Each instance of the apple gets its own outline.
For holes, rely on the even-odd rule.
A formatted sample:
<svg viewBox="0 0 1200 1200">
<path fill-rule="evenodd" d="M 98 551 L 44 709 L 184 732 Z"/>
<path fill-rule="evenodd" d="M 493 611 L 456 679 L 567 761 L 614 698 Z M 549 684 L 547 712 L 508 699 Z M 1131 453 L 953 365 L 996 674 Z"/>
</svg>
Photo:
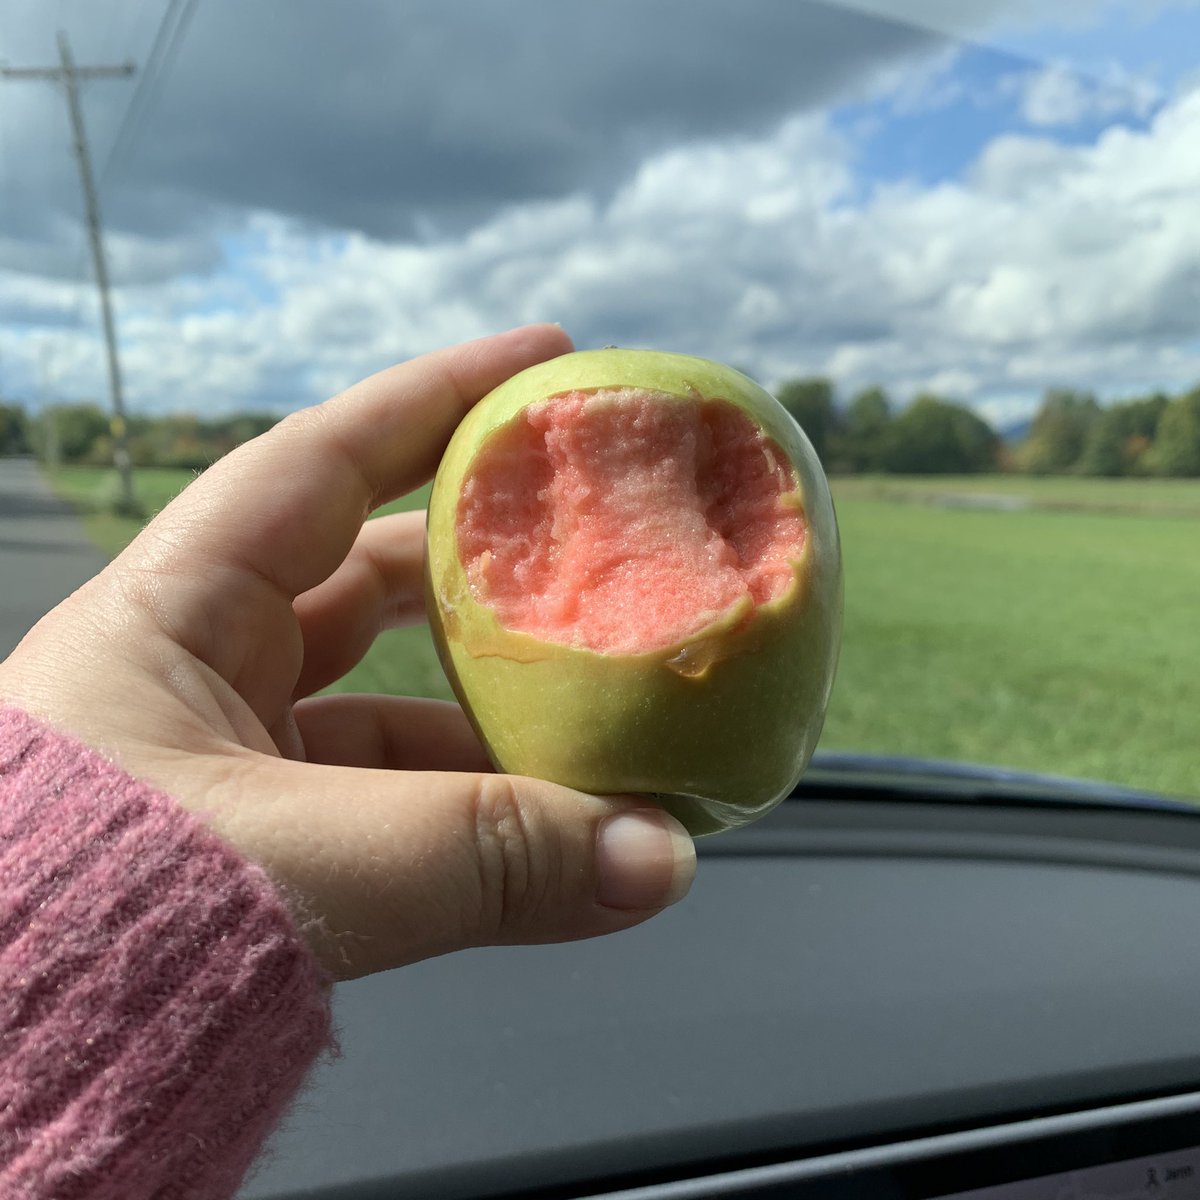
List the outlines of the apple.
<svg viewBox="0 0 1200 1200">
<path fill-rule="evenodd" d="M 449 444 L 435 479 L 428 506 L 426 577 L 431 628 L 446 675 L 497 768 L 598 794 L 634 793 L 654 797 L 697 836 L 741 825 L 764 814 L 791 791 L 813 755 L 830 693 L 840 642 L 842 577 L 838 529 L 827 481 L 808 438 L 774 398 L 743 374 L 704 359 L 659 352 L 612 348 L 572 353 L 527 369 L 499 386 L 468 413 Z"/>
</svg>

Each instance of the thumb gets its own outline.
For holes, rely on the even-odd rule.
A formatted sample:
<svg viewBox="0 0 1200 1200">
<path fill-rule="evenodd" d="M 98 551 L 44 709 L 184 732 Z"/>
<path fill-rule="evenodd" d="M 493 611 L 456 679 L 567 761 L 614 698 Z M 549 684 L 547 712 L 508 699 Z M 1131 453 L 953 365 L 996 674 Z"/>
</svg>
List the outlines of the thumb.
<svg viewBox="0 0 1200 1200">
<path fill-rule="evenodd" d="M 279 796 L 284 809 L 238 807 L 226 817 L 240 828 L 226 831 L 289 892 L 323 963 L 336 978 L 348 979 L 471 946 L 577 940 L 634 926 L 682 898 L 691 886 L 696 866 L 694 845 L 681 824 L 647 800 L 597 797 L 529 778 L 483 773 L 391 772 L 274 761 L 267 766 L 276 777 L 254 794 Z"/>
</svg>

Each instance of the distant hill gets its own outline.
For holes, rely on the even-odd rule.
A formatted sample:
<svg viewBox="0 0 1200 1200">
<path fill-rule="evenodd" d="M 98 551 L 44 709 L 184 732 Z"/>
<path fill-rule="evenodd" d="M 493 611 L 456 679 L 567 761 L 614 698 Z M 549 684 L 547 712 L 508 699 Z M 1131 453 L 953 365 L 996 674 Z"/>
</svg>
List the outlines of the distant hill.
<svg viewBox="0 0 1200 1200">
<path fill-rule="evenodd" d="M 999 427 L 997 431 L 1002 440 L 1008 444 L 1018 444 L 1028 437 L 1034 420 L 1030 417 Z"/>
</svg>

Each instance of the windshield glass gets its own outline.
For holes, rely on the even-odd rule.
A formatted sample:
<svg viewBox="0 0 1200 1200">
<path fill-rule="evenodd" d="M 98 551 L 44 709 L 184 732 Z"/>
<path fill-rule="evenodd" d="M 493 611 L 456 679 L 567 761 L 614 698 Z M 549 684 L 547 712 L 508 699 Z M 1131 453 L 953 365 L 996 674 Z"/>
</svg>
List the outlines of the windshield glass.
<svg viewBox="0 0 1200 1200">
<path fill-rule="evenodd" d="M 581 347 L 640 346 L 693 354 L 735 365 L 775 393 L 803 425 L 831 477 L 846 557 L 843 655 L 820 748 L 983 762 L 1190 796 L 1200 794 L 1196 723 L 1200 707 L 1200 6 L 1194 0 L 946 3 L 939 0 L 679 0 L 240 3 L 236 0 L 141 0 L 107 4 L 4 0 L 0 27 L 0 455 L 36 455 L 58 491 L 83 507 L 89 535 L 111 554 L 139 527 L 117 502 L 104 322 L 65 77 L 73 69 L 106 262 L 137 498 L 152 511 L 209 461 L 279 418 L 403 357 L 527 321 L 560 321 Z M 424 629 L 391 630 L 339 688 L 451 696 Z"/>
</svg>

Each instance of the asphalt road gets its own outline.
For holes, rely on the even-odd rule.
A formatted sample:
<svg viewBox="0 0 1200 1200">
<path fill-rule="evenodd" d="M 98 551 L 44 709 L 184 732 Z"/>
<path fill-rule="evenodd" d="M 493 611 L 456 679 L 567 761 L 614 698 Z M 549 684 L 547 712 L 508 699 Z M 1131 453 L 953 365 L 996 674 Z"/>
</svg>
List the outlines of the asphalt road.
<svg viewBox="0 0 1200 1200">
<path fill-rule="evenodd" d="M 37 620 L 99 570 L 107 561 L 103 554 L 88 541 L 80 522 L 71 509 L 54 495 L 32 460 L 0 458 L 0 659 L 5 658 Z"/>
</svg>

